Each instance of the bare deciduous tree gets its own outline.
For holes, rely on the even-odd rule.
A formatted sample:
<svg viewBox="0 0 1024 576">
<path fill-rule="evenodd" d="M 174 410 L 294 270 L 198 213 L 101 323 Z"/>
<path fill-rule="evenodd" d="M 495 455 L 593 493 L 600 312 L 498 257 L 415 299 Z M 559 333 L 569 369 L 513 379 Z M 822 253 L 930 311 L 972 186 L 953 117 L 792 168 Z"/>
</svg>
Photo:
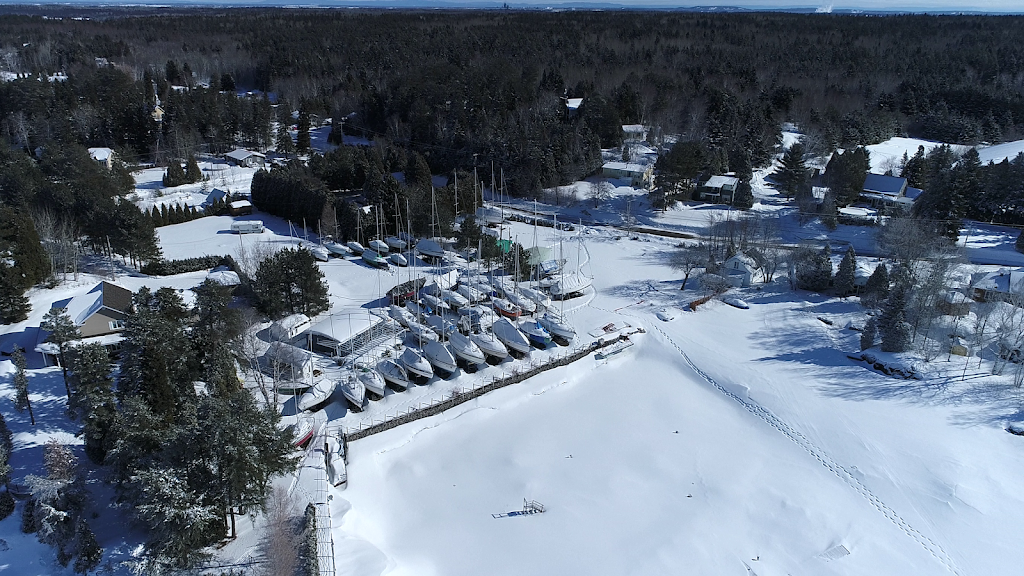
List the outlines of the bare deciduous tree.
<svg viewBox="0 0 1024 576">
<path fill-rule="evenodd" d="M 264 560 L 261 566 L 260 573 L 269 576 L 290 575 L 295 573 L 299 563 L 298 554 L 299 544 L 297 531 L 297 516 L 293 502 L 285 489 L 281 487 L 276 487 L 268 501 L 267 522 L 263 533 L 262 550 Z"/>
<path fill-rule="evenodd" d="M 697 268 L 703 265 L 706 261 L 704 249 L 699 245 L 682 245 L 670 255 L 670 267 L 683 273 L 684 277 L 680 289 L 685 290 L 690 274 Z"/>
</svg>

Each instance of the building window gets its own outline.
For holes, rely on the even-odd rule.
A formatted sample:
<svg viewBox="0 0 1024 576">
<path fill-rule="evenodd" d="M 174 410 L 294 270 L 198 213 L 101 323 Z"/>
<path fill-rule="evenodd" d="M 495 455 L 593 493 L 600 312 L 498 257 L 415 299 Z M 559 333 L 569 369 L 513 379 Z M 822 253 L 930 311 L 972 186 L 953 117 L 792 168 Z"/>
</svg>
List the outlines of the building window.
<svg viewBox="0 0 1024 576">
<path fill-rule="evenodd" d="M 113 320 L 108 323 L 111 330 L 123 330 L 125 326 L 124 320 Z"/>
</svg>

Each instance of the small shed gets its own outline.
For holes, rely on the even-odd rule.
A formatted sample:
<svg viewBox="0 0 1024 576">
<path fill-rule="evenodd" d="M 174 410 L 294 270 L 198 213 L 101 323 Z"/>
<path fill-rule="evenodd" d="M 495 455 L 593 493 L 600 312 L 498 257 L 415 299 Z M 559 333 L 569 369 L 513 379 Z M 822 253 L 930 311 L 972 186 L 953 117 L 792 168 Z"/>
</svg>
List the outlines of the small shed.
<svg viewBox="0 0 1024 576">
<path fill-rule="evenodd" d="M 960 317 L 967 316 L 970 311 L 970 306 L 973 301 L 963 293 L 955 290 L 949 290 L 944 294 L 943 298 L 938 304 L 938 308 L 941 313 L 945 315 Z"/>
<path fill-rule="evenodd" d="M 753 274 L 756 264 L 752 258 L 740 252 L 724 262 L 721 268 L 721 275 L 726 278 L 730 285 L 734 287 L 748 287 L 751 285 Z"/>
<path fill-rule="evenodd" d="M 271 325 L 270 332 L 271 336 L 276 340 L 285 341 L 291 340 L 311 327 L 311 321 L 309 317 L 304 314 L 294 314 L 276 321 Z"/>
<path fill-rule="evenodd" d="M 260 153 L 240 148 L 239 148 L 225 154 L 225 158 L 230 162 L 238 166 L 257 168 L 265 165 L 265 155 Z"/>
<path fill-rule="evenodd" d="M 225 201 L 228 196 L 227 192 L 223 190 L 218 188 L 214 188 L 207 196 L 206 200 L 204 202 L 205 205 L 210 206 L 222 201 Z"/>
<path fill-rule="evenodd" d="M 247 200 L 237 200 L 229 204 L 229 211 L 232 216 L 251 215 L 253 211 L 253 205 Z"/>
</svg>

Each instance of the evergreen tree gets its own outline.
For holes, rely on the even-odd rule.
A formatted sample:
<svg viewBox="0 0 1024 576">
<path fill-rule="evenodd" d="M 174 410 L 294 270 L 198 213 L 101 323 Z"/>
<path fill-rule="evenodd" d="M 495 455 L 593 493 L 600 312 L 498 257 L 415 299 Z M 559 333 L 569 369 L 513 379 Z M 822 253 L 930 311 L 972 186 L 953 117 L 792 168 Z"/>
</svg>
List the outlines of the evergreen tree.
<svg viewBox="0 0 1024 576">
<path fill-rule="evenodd" d="M 20 412 L 27 410 L 30 416 L 30 421 L 33 426 L 35 425 L 34 416 L 29 396 L 28 386 L 29 382 L 26 372 L 26 361 L 23 350 L 19 347 L 15 346 L 12 356 L 12 361 L 15 367 L 15 373 L 13 378 L 13 382 L 15 389 L 15 408 Z"/>
<path fill-rule="evenodd" d="M 867 174 L 870 169 L 869 155 L 865 147 L 859 147 L 845 152 L 835 151 L 832 156 L 826 167 L 824 178 L 825 184 L 833 191 L 835 203 L 840 206 L 847 206 L 857 201 L 862 191 Z"/>
<path fill-rule="evenodd" d="M 865 350 L 874 346 L 877 332 L 877 323 L 876 318 L 872 316 L 866 322 L 862 330 L 860 338 L 860 346 L 861 350 Z"/>
<path fill-rule="evenodd" d="M 113 392 L 110 360 L 105 348 L 98 344 L 93 343 L 77 347 L 73 359 L 75 391 L 70 404 L 71 412 L 82 422 L 85 454 L 93 463 L 102 464 L 111 441 L 109 437 L 116 418 L 116 398 Z"/>
<path fill-rule="evenodd" d="M 850 245 L 839 265 L 834 281 L 834 288 L 836 293 L 840 296 L 845 296 L 853 292 L 854 286 L 856 266 L 856 255 L 852 245 Z"/>
<path fill-rule="evenodd" d="M 203 175 L 201 170 L 194 155 L 189 155 L 185 172 L 185 182 L 192 183 L 201 182 L 203 179 Z"/>
<path fill-rule="evenodd" d="M 310 119 L 309 112 L 304 109 L 300 109 L 297 126 L 298 126 L 296 142 L 296 149 L 301 153 L 307 153 L 311 148 L 310 127 Z"/>
<path fill-rule="evenodd" d="M 927 163 L 925 157 L 925 151 L 923 145 L 918 147 L 917 151 L 913 157 L 905 161 L 900 176 L 907 179 L 908 186 L 920 189 L 926 187 L 927 167 Z"/>
<path fill-rule="evenodd" d="M 198 317 L 191 330 L 194 362 L 197 364 L 194 370 L 206 384 L 211 394 L 218 396 L 226 396 L 239 388 L 239 382 L 233 357 L 228 346 L 229 342 L 238 335 L 241 328 L 240 314 L 238 310 L 229 307 L 230 293 L 223 287 L 207 279 L 195 290 L 196 296 L 195 311 Z"/>
<path fill-rule="evenodd" d="M 261 309 L 270 316 L 277 317 L 286 314 L 302 313 L 312 317 L 329 309 L 328 290 L 323 273 L 317 265 L 314 256 L 306 249 L 301 247 L 296 249 L 286 248 L 261 262 L 257 268 L 254 289 Z"/>
<path fill-rule="evenodd" d="M 803 250 L 798 254 L 794 254 L 795 262 L 795 278 L 797 287 L 803 289 L 816 292 L 824 292 L 828 287 L 832 277 L 831 252 L 830 245 L 826 244 L 822 250 L 816 253 L 810 250 Z"/>
<path fill-rule="evenodd" d="M 57 345 L 59 354 L 59 359 L 62 369 L 64 382 L 68 400 L 71 400 L 71 392 L 68 380 L 68 360 L 67 355 L 71 342 L 79 339 L 81 335 L 77 327 L 64 308 L 52 308 L 43 317 L 41 328 L 50 333 L 46 340 Z"/>
<path fill-rule="evenodd" d="M 774 177 L 780 191 L 789 198 L 796 196 L 799 191 L 806 186 L 809 174 L 804 162 L 804 146 L 798 142 L 788 148 L 781 160 L 781 166 L 774 172 Z"/>
<path fill-rule="evenodd" d="M 896 283 L 882 308 L 878 323 L 878 331 L 882 339 L 881 350 L 888 352 L 903 352 L 909 349 L 911 342 L 912 327 L 906 320 L 906 289 L 902 283 Z"/>
<path fill-rule="evenodd" d="M 820 214 L 819 219 L 826 228 L 831 231 L 835 231 L 838 226 L 838 210 L 835 199 L 835 195 L 829 190 L 825 195 L 822 203 L 820 207 Z"/>
<path fill-rule="evenodd" d="M 294 154 L 296 150 L 295 145 L 291 137 L 289 129 L 289 124 L 286 122 L 279 122 L 275 142 L 277 152 L 278 152 L 287 156 Z"/>
<path fill-rule="evenodd" d="M 176 187 L 189 182 L 179 160 L 175 159 L 170 162 L 163 178 L 162 182 L 164 187 Z"/>
<path fill-rule="evenodd" d="M 1024 253 L 1024 229 L 1018 235 L 1015 245 L 1016 251 Z"/>
<path fill-rule="evenodd" d="M 7 324 L 13 324 L 25 320 L 32 307 L 24 293 L 24 288 L 15 268 L 11 266 L 4 260 L 0 258 L 0 322 Z"/>
<path fill-rule="evenodd" d="M 4 492 L 0 494 L 0 521 L 5 519 L 15 510 L 15 504 L 12 496 L 9 491 L 9 485 L 11 478 L 12 468 L 10 464 L 10 458 L 13 452 L 13 443 L 12 434 L 1 412 L 0 414 L 0 482 L 5 488 Z"/>
<path fill-rule="evenodd" d="M 754 198 L 749 180 L 741 180 L 736 189 L 732 205 L 738 208 L 745 209 L 753 208 Z"/>
<path fill-rule="evenodd" d="M 408 157 L 408 160 L 404 175 L 406 186 L 424 190 L 429 190 L 432 183 L 432 176 L 430 168 L 425 158 L 417 152 L 411 152 Z"/>
<path fill-rule="evenodd" d="M 877 303 L 887 299 L 889 294 L 889 287 L 890 283 L 888 271 L 884 263 L 879 263 L 865 284 L 861 297 L 861 301 L 865 306 L 874 307 Z"/>
<path fill-rule="evenodd" d="M 87 573 L 97 568 L 102 560 L 103 550 L 99 545 L 93 532 L 85 519 L 79 518 L 76 528 L 75 541 L 76 539 L 76 557 L 73 568 L 76 573 Z"/>
</svg>

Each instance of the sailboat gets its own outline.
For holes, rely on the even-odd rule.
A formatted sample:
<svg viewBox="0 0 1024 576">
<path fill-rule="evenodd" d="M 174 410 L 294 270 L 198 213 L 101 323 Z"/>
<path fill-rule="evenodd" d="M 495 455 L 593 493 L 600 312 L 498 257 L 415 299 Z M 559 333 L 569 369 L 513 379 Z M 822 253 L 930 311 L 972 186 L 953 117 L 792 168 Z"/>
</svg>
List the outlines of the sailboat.
<svg viewBox="0 0 1024 576">
<path fill-rule="evenodd" d="M 349 252 L 344 245 L 328 237 L 323 243 L 324 248 L 326 248 L 331 255 L 338 256 L 344 256 L 349 254 Z"/>
<path fill-rule="evenodd" d="M 557 281 L 549 287 L 549 291 L 553 298 L 561 300 L 569 298 L 577 294 L 581 293 L 592 285 L 592 279 L 584 274 L 581 269 L 580 256 L 579 250 L 582 246 L 582 239 L 580 237 L 577 256 L 577 268 L 575 272 L 566 273 L 563 271 Z"/>
<path fill-rule="evenodd" d="M 364 383 L 354 374 L 350 372 L 338 383 L 344 397 L 352 410 L 356 412 L 361 412 L 366 402 L 366 389 Z"/>
<path fill-rule="evenodd" d="M 423 294 L 421 297 L 421 301 L 437 314 L 440 311 L 451 312 L 451 307 L 445 301 L 438 297 L 430 294 Z"/>
<path fill-rule="evenodd" d="M 508 351 L 504 344 L 492 333 L 482 332 L 470 335 L 471 341 L 477 345 L 486 358 L 498 363 L 505 359 L 508 355 Z"/>
<path fill-rule="evenodd" d="M 377 370 L 385 380 L 387 384 L 397 391 L 405 391 L 411 384 L 408 373 L 404 367 L 395 360 L 389 358 L 383 360 L 377 364 Z"/>
<path fill-rule="evenodd" d="M 397 266 L 403 267 L 408 266 L 408 261 L 406 257 L 399 252 L 395 252 L 390 254 L 388 258 L 391 263 Z"/>
<path fill-rule="evenodd" d="M 436 342 L 439 338 L 436 332 L 428 326 L 416 321 L 414 321 L 409 323 L 408 328 L 417 343 L 421 346 L 428 342 Z"/>
<path fill-rule="evenodd" d="M 571 324 L 567 321 L 563 315 L 551 310 L 547 310 L 537 321 L 556 339 L 560 338 L 567 342 L 573 340 L 576 334 Z"/>
<path fill-rule="evenodd" d="M 407 371 L 410 377 L 414 376 L 424 379 L 429 379 L 433 374 L 433 370 L 429 362 L 418 352 L 415 349 L 407 347 L 400 356 L 398 361 Z"/>
<path fill-rule="evenodd" d="M 492 298 L 492 304 L 496 312 L 505 318 L 518 319 L 522 313 L 522 310 L 515 304 L 504 298 Z"/>
<path fill-rule="evenodd" d="M 456 291 L 443 289 L 439 291 L 441 299 L 451 307 L 457 309 L 469 305 L 469 299 Z"/>
<path fill-rule="evenodd" d="M 454 331 L 449 337 L 449 342 L 452 350 L 458 358 L 462 359 L 471 366 L 483 363 L 485 360 L 485 356 L 479 346 L 473 342 L 471 338 L 458 331 Z"/>
<path fill-rule="evenodd" d="M 294 436 L 294 440 L 293 444 L 298 447 L 302 447 L 312 439 L 315 431 L 315 420 L 311 417 L 304 417 L 297 420 L 296 424 L 289 427 L 293 430 Z"/>
<path fill-rule="evenodd" d="M 501 318 L 492 325 L 492 331 L 499 341 L 501 341 L 509 350 L 524 354 L 528 353 L 530 349 L 530 343 L 526 336 L 512 323 L 506 318 Z"/>
<path fill-rule="evenodd" d="M 440 342 L 428 342 L 423 347 L 424 355 L 428 361 L 440 375 L 445 373 L 449 376 L 457 370 L 457 364 L 454 356 L 447 346 Z"/>
<path fill-rule="evenodd" d="M 369 245 L 371 249 L 375 251 L 379 254 L 386 254 L 389 252 L 389 248 L 388 244 L 384 241 L 377 239 L 370 241 Z"/>
<path fill-rule="evenodd" d="M 299 411 L 303 411 L 308 410 L 328 400 L 334 391 L 337 383 L 336 381 L 325 378 L 318 382 L 298 399 L 296 406 Z"/>
<path fill-rule="evenodd" d="M 549 308 L 551 305 L 551 298 L 545 293 L 535 289 L 527 287 L 520 287 L 519 292 L 532 301 L 539 307 Z"/>
<path fill-rule="evenodd" d="M 336 487 L 344 487 L 347 483 L 347 471 L 344 459 L 344 450 L 341 443 L 333 436 L 328 435 L 325 441 L 325 462 L 328 479 L 331 484 Z"/>
<path fill-rule="evenodd" d="M 460 283 L 456 291 L 470 302 L 474 303 L 483 301 L 486 297 L 486 294 L 476 288 L 465 283 Z"/>
<path fill-rule="evenodd" d="M 382 268 L 388 268 L 388 261 L 373 249 L 364 249 L 361 253 L 362 260 L 373 267 Z"/>
<path fill-rule="evenodd" d="M 347 245 L 350 251 L 355 255 L 361 255 L 366 248 L 358 241 L 362 231 L 361 222 L 362 207 L 357 210 L 357 239 L 348 242 Z"/>
<path fill-rule="evenodd" d="M 438 336 L 441 341 L 446 340 L 456 329 L 455 325 L 441 316 L 435 315 L 430 315 L 425 318 L 426 323 Z"/>
<path fill-rule="evenodd" d="M 415 321 L 415 317 L 412 312 L 411 312 L 405 308 L 392 304 L 389 309 L 389 316 L 403 326 L 408 327 L 409 323 Z"/>
<path fill-rule="evenodd" d="M 541 348 L 546 347 L 551 341 L 551 334 L 536 320 L 525 320 L 520 322 L 519 327 L 521 332 L 525 334 L 531 343 Z"/>
<path fill-rule="evenodd" d="M 368 396 L 373 400 L 384 398 L 386 383 L 382 375 L 372 368 L 362 364 L 355 364 L 354 369 L 355 376 L 363 385 Z"/>
</svg>

